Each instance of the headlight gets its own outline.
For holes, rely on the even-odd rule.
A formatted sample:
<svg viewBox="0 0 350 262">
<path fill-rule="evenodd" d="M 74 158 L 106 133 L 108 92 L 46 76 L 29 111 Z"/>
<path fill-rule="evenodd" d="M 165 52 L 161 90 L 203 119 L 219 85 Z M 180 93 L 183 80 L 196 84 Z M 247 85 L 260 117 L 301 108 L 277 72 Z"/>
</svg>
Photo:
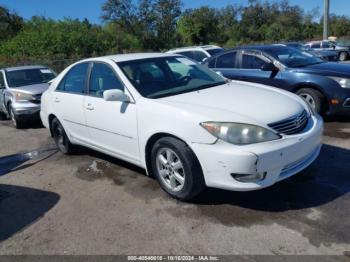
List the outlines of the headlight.
<svg viewBox="0 0 350 262">
<path fill-rule="evenodd" d="M 265 128 L 253 125 L 247 124 L 236 123 L 214 122 L 206 122 L 199 124 L 204 128 L 210 133 L 216 137 L 230 143 L 238 145 L 244 145 L 265 142 L 279 139 L 282 137 L 277 134 Z"/>
<path fill-rule="evenodd" d="M 350 79 L 338 77 L 328 77 L 337 82 L 338 82 L 339 85 L 343 88 L 350 88 Z"/>
<path fill-rule="evenodd" d="M 16 101 L 27 101 L 34 100 L 34 97 L 31 95 L 26 93 L 18 92 L 13 92 L 13 94 L 15 98 Z"/>
</svg>

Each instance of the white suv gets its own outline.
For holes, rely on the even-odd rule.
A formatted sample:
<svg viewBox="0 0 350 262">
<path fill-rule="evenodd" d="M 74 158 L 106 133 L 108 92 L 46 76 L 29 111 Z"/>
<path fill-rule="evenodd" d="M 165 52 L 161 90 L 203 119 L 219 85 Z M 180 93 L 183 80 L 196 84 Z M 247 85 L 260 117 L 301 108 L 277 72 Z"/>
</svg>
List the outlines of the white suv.
<svg viewBox="0 0 350 262">
<path fill-rule="evenodd" d="M 184 47 L 170 50 L 166 53 L 179 54 L 185 56 L 200 63 L 202 63 L 207 59 L 217 54 L 218 53 L 225 51 L 224 49 L 218 46 L 212 45 L 207 45 L 203 46 L 200 46 Z"/>
<path fill-rule="evenodd" d="M 64 70 L 53 82 L 42 98 L 41 117 L 44 125 L 49 129 L 59 149 L 64 153 L 70 153 L 76 144 L 85 146 L 119 158 L 146 169 L 148 174 L 156 177 L 164 190 L 177 199 L 186 200 L 198 194 L 205 186 L 240 191 L 255 190 L 270 186 L 299 172 L 312 163 L 320 153 L 323 122 L 301 98 L 289 92 L 253 83 L 235 82 L 227 82 L 222 77 L 205 67 L 179 55 L 165 54 L 129 54 L 83 60 Z"/>
</svg>

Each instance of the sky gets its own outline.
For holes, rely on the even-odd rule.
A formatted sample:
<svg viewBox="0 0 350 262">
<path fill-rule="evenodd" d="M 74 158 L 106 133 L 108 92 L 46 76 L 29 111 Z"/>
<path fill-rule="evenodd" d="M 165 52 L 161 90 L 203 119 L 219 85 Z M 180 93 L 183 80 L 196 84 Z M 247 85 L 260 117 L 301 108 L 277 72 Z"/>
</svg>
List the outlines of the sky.
<svg viewBox="0 0 350 262">
<path fill-rule="evenodd" d="M 101 23 L 100 14 L 101 16 L 101 5 L 107 0 L 0 0 L 0 5 L 4 5 L 10 9 L 16 11 L 21 16 L 28 19 L 35 15 L 38 15 L 48 17 L 55 19 L 61 19 L 66 17 L 82 19 L 87 18 L 93 23 Z M 181 0 L 184 4 L 183 8 L 193 8 L 205 5 L 213 7 L 222 7 L 231 4 L 238 4 L 247 5 L 248 0 Z M 350 16 L 350 0 L 330 0 L 331 4 L 331 12 L 340 15 L 346 15 Z M 301 6 L 304 10 L 309 11 L 315 8 L 319 7 L 322 14 L 323 10 L 323 4 L 324 0 L 290 0 L 290 4 Z"/>
</svg>

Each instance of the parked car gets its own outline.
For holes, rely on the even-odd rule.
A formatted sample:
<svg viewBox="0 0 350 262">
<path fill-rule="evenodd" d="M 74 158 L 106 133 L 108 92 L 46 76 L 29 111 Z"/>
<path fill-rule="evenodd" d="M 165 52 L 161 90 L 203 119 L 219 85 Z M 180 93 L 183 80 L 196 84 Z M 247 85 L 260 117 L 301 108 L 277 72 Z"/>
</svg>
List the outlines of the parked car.
<svg viewBox="0 0 350 262">
<path fill-rule="evenodd" d="M 146 169 L 148 174 L 156 177 L 164 190 L 176 199 L 187 200 L 198 194 L 205 186 L 230 190 L 244 191 L 255 190 L 270 186 L 299 172 L 313 162 L 319 154 L 323 125 L 322 119 L 314 113 L 304 100 L 289 92 L 257 84 L 237 82 L 228 83 L 220 76 L 207 68 L 179 55 L 165 54 L 127 54 L 83 60 L 65 69 L 52 83 L 42 97 L 41 120 L 50 131 L 59 149 L 64 153 L 71 153 L 75 145 L 83 145 L 129 162 Z"/>
<path fill-rule="evenodd" d="M 322 40 L 324 41 L 313 41 L 305 44 L 314 50 L 318 51 L 323 50 L 333 50 L 337 52 L 339 56 L 339 60 L 342 61 L 343 61 L 347 60 L 350 56 L 350 50 L 349 46 L 344 46 L 334 41 L 326 40 Z"/>
<path fill-rule="evenodd" d="M 48 89 L 48 82 L 56 76 L 52 70 L 42 66 L 24 66 L 18 67 L 4 68 L 0 70 L 0 113 L 4 119 L 10 117 L 15 128 L 21 128 L 25 121 L 31 120 L 35 118 L 40 119 L 39 117 L 41 98 L 42 93 Z"/>
<path fill-rule="evenodd" d="M 334 62 L 339 61 L 339 53 L 334 50 L 315 50 L 313 49 L 309 46 L 296 42 L 290 42 L 288 43 L 283 43 L 283 45 L 296 48 L 302 51 L 305 51 L 311 53 L 316 56 L 326 61 Z"/>
<path fill-rule="evenodd" d="M 259 83 L 268 85 L 283 89 L 297 94 L 306 100 L 315 111 L 324 114 L 350 114 L 350 65 L 331 62 L 327 62 L 309 53 L 281 45 L 262 45 L 260 46 L 250 46 L 233 49 L 208 60 L 204 63 L 215 71 L 220 73 L 228 79 L 245 81 Z"/>
<path fill-rule="evenodd" d="M 169 50 L 167 53 L 175 54 L 179 54 L 189 58 L 199 63 L 203 63 L 206 59 L 224 51 L 226 51 L 224 49 L 218 46 L 212 45 L 207 45 L 203 46 L 199 46 L 185 47 Z"/>
</svg>

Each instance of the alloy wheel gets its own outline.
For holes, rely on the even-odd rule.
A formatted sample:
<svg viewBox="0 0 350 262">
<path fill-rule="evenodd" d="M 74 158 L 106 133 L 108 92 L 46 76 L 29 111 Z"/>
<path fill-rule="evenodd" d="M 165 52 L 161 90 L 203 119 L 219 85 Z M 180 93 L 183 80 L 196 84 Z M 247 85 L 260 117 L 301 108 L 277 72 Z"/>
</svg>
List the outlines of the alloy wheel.
<svg viewBox="0 0 350 262">
<path fill-rule="evenodd" d="M 316 103 L 314 99 L 310 94 L 304 93 L 300 93 L 299 96 L 303 98 L 313 109 L 316 109 Z"/>
<path fill-rule="evenodd" d="M 53 131 L 54 137 L 57 145 L 61 151 L 65 151 L 66 149 L 65 136 L 64 131 L 61 125 L 57 124 L 56 124 Z"/>
<path fill-rule="evenodd" d="M 162 181 L 166 187 L 175 192 L 182 190 L 185 184 L 185 174 L 184 167 L 182 162 L 178 156 L 172 149 L 168 148 L 162 148 L 157 152 L 156 159 L 156 164 L 158 173 Z"/>
</svg>

